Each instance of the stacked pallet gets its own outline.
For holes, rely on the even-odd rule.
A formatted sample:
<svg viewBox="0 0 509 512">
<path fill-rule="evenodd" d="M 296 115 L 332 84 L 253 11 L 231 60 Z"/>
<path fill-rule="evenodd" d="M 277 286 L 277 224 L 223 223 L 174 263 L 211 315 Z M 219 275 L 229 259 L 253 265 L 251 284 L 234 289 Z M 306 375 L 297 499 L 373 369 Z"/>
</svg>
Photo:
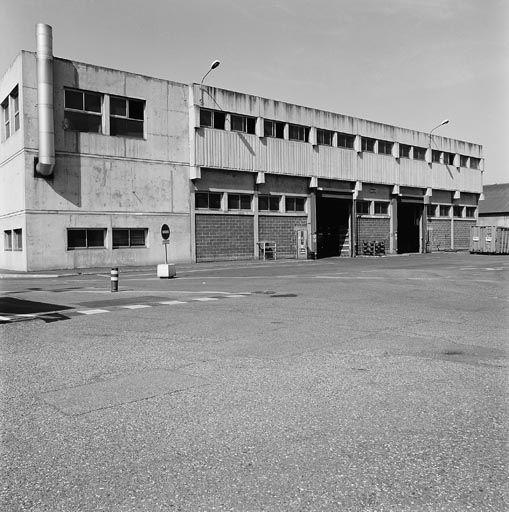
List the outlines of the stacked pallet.
<svg viewBox="0 0 509 512">
<path fill-rule="evenodd" d="M 372 256 L 380 256 L 385 255 L 385 241 L 367 241 L 363 242 L 362 254 Z"/>
</svg>

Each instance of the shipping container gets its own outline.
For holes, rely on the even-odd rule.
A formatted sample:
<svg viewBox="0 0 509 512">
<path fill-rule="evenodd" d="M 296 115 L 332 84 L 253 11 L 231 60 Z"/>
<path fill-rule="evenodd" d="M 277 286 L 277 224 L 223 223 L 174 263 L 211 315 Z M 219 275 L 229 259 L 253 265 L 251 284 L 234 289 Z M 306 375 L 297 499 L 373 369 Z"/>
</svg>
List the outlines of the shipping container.
<svg viewBox="0 0 509 512">
<path fill-rule="evenodd" d="M 470 253 L 482 253 L 505 254 L 509 254 L 509 228 L 497 226 L 473 226 L 471 229 L 470 244 Z"/>
</svg>

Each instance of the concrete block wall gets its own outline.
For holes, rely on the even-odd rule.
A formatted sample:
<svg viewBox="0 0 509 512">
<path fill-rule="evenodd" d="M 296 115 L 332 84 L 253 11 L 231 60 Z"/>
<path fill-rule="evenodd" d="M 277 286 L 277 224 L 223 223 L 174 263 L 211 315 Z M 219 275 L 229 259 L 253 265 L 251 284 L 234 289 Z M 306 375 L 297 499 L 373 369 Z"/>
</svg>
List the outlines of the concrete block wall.
<svg viewBox="0 0 509 512">
<path fill-rule="evenodd" d="M 280 216 L 264 216 L 260 215 L 259 220 L 259 240 L 264 240 L 276 242 L 277 246 L 277 258 L 284 257 L 291 258 L 296 257 L 297 245 L 297 234 L 294 228 L 299 227 L 306 228 L 307 220 L 307 216 L 296 217 Z"/>
<path fill-rule="evenodd" d="M 433 252 L 447 250 L 451 249 L 451 219 L 428 219 L 428 230 L 429 250 Z"/>
<path fill-rule="evenodd" d="M 195 229 L 196 243 L 196 258 L 197 262 L 210 261 L 233 260 L 242 260 L 253 259 L 254 251 L 254 220 L 253 216 L 242 215 L 196 214 L 196 225 Z"/>
</svg>

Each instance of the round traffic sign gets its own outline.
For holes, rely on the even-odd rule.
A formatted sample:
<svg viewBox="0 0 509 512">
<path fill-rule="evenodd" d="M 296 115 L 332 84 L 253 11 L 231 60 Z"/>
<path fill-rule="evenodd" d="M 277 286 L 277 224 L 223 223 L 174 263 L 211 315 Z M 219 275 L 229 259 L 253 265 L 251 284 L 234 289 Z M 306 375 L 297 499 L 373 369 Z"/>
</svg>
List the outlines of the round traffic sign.
<svg viewBox="0 0 509 512">
<path fill-rule="evenodd" d="M 170 229 L 168 225 L 167 224 L 163 224 L 161 228 L 161 235 L 164 240 L 168 240 L 170 236 Z"/>
</svg>

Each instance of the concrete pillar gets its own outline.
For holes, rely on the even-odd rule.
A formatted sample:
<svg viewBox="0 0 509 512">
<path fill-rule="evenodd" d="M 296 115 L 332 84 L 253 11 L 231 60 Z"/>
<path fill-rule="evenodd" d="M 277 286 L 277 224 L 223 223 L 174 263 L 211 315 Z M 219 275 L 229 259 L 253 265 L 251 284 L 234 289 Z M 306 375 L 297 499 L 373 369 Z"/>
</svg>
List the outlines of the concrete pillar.
<svg viewBox="0 0 509 512">
<path fill-rule="evenodd" d="M 312 189 L 309 196 L 309 201 L 308 217 L 307 226 L 309 235 L 308 244 L 309 250 L 313 252 L 316 258 L 317 246 L 317 228 L 316 205 L 316 190 Z"/>
<path fill-rule="evenodd" d="M 398 240 L 397 236 L 398 226 L 397 218 L 398 210 L 398 201 L 397 197 L 392 197 L 390 203 L 390 208 L 391 212 L 390 219 L 390 247 L 389 249 L 391 254 L 397 253 L 398 249 Z"/>
<path fill-rule="evenodd" d="M 427 204 L 423 204 L 421 218 L 421 227 L 422 231 L 421 235 L 421 252 L 424 253 L 428 252 L 427 247 L 428 234 L 427 217 Z"/>
<path fill-rule="evenodd" d="M 357 196 L 354 192 L 352 197 L 351 216 L 351 257 L 357 257 L 357 247 L 358 243 L 357 234 L 357 225 L 358 221 L 356 212 Z"/>
<path fill-rule="evenodd" d="M 253 207 L 254 214 L 253 221 L 254 248 L 254 254 L 253 252 L 254 259 L 259 259 L 259 251 L 258 247 L 259 237 L 259 220 L 258 199 L 259 191 L 257 186 L 258 182 L 257 175 L 255 174 L 254 184 Z"/>
</svg>

